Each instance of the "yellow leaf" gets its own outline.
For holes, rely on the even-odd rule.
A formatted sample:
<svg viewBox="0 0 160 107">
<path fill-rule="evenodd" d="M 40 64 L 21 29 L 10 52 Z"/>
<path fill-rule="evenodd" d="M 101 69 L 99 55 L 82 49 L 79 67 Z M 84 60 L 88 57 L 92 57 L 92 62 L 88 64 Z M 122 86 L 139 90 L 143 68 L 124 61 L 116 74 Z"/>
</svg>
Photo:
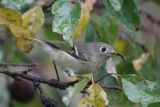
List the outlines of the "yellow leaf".
<svg viewBox="0 0 160 107">
<path fill-rule="evenodd" d="M 35 6 L 37 7 L 34 7 L 25 13 L 23 14 L 22 19 L 22 25 L 21 25 L 14 24 L 10 25 L 10 29 L 15 36 L 18 37 L 29 35 L 32 35 L 33 38 L 34 36 L 38 31 L 40 29 L 44 22 L 44 15 L 42 10 L 41 7 Z"/>
<path fill-rule="evenodd" d="M 80 37 L 81 37 L 83 32 L 87 26 L 90 18 L 90 13 L 93 9 L 93 6 L 96 1 L 97 0 L 86 0 L 84 4 L 81 4 L 81 14 L 80 18 L 78 22 L 73 30 L 72 36 L 74 41 L 76 39 Z"/>
<path fill-rule="evenodd" d="M 0 8 L 0 24 L 15 24 L 20 25 L 22 21 L 20 13 L 19 13 L 14 10 L 7 8 Z"/>
<path fill-rule="evenodd" d="M 105 107 L 109 105 L 109 104 L 106 93 L 101 87 L 99 84 L 94 83 L 87 89 L 87 93 L 83 95 L 79 102 L 78 107 Z"/>
<path fill-rule="evenodd" d="M 140 71 L 144 64 L 147 60 L 148 59 L 150 54 L 148 53 L 142 53 L 140 57 L 132 61 L 134 67 L 136 71 Z"/>
<path fill-rule="evenodd" d="M 41 7 L 35 6 L 37 7 L 34 7 L 23 14 L 22 19 L 22 25 L 13 24 L 9 25 L 10 29 L 12 32 L 16 37 L 16 43 L 18 48 L 22 51 L 27 53 L 31 51 L 33 47 L 33 43 L 30 41 L 28 41 L 21 38 L 24 37 L 30 37 L 34 38 L 36 34 L 43 24 L 44 22 L 44 15 Z"/>
<path fill-rule="evenodd" d="M 35 35 L 33 33 L 29 31 L 27 27 L 21 26 L 23 25 L 10 24 L 9 26 L 11 31 L 15 37 L 22 37 L 23 36 L 28 37 L 25 35 Z"/>
<path fill-rule="evenodd" d="M 23 21 L 23 23 L 22 23 L 24 27 L 26 27 L 29 31 L 30 32 L 33 34 L 36 34 L 43 24 L 44 22 L 44 15 L 43 11 L 41 7 L 35 6 L 37 7 L 35 7 L 31 9 L 25 13 L 24 13 L 22 17 Z"/>
<path fill-rule="evenodd" d="M 33 42 L 25 40 L 24 39 L 20 37 L 16 37 L 16 44 L 19 49 L 23 52 L 28 53 L 32 50 L 33 46 Z"/>
</svg>

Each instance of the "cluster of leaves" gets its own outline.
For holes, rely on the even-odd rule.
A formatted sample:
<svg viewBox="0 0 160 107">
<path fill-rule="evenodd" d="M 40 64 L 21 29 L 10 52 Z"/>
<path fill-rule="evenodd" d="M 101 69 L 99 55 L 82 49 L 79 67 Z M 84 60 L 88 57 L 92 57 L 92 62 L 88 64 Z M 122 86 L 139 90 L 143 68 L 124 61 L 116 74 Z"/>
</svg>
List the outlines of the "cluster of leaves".
<svg viewBox="0 0 160 107">
<path fill-rule="evenodd" d="M 24 40 L 22 37 L 35 37 L 35 35 L 39 30 L 43 24 L 44 22 L 44 15 L 42 10 L 41 7 L 36 6 L 26 12 L 22 15 L 16 11 L 12 9 L 8 8 L 0 8 L 0 24 L 3 24 L 7 26 L 11 31 L 16 38 L 16 43 L 20 50 L 24 52 L 29 52 L 31 51 L 33 47 L 33 43 L 29 41 Z"/>
<path fill-rule="evenodd" d="M 53 38 L 54 40 L 56 34 L 62 35 L 64 40 L 73 47 L 73 41 L 74 41 L 80 38 L 84 38 L 86 42 L 94 42 L 99 41 L 109 43 L 113 45 L 117 51 L 123 53 L 127 57 L 126 62 L 120 64 L 116 58 L 117 64 L 117 68 L 118 72 L 122 75 L 120 79 L 124 93 L 131 102 L 139 103 L 140 102 L 142 106 L 146 107 L 151 103 L 160 102 L 160 88 L 156 82 L 145 80 L 144 76 L 147 71 L 153 68 L 147 68 L 143 67 L 148 59 L 150 54 L 148 53 L 143 53 L 141 49 L 134 44 L 136 43 L 130 43 L 126 38 L 121 29 L 124 29 L 135 37 L 138 33 L 137 30 L 140 29 L 140 18 L 137 6 L 134 0 L 85 0 L 83 3 L 79 0 L 58 0 L 54 2 L 51 8 L 52 15 L 54 19 L 52 23 L 52 32 L 46 26 L 46 34 L 49 34 L 48 38 Z M 30 37 L 34 38 L 36 34 L 40 29 L 44 22 L 44 13 L 41 7 L 35 6 L 28 10 L 24 13 L 22 15 L 15 10 L 20 10 L 23 6 L 19 8 L 11 9 L 10 8 L 14 7 L 14 2 L 11 2 L 11 5 L 6 5 L 5 0 L 1 0 L 4 7 L 0 6 L 0 23 L 6 26 L 12 33 L 16 39 L 17 46 L 21 51 L 26 52 L 30 52 L 33 47 L 33 43 L 25 40 L 21 37 Z M 87 93 L 82 97 L 79 103 L 79 107 L 85 106 L 89 106 L 102 104 L 102 106 L 109 105 L 109 101 L 112 106 L 112 102 L 109 97 L 107 100 L 107 96 L 102 87 L 97 84 L 93 84 L 87 89 Z M 81 81 L 81 87 L 77 87 L 80 85 L 75 85 L 74 91 L 71 89 L 73 92 L 75 91 L 76 93 L 82 91 L 88 81 Z M 101 85 L 106 85 L 114 83 L 112 78 L 105 78 L 101 83 Z M 105 70 L 103 68 L 94 76 L 99 78 L 106 74 Z M 133 61 L 133 59 L 141 54 L 142 53 L 141 57 Z M 143 71 L 137 75 L 135 75 L 136 71 Z M 68 105 L 71 102 L 67 102 Z M 146 79 L 150 79 L 150 77 Z M 135 74 L 128 74 L 133 73 Z M 150 64 L 147 65 L 150 66 Z"/>
</svg>

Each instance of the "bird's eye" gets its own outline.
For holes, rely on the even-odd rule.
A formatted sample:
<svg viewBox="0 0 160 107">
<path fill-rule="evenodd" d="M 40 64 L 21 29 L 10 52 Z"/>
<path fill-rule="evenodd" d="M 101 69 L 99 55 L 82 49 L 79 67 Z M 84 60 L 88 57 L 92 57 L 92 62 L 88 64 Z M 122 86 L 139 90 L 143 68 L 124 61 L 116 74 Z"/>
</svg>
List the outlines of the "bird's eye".
<svg viewBox="0 0 160 107">
<path fill-rule="evenodd" d="M 102 52 L 106 52 L 106 47 L 101 47 L 100 50 Z"/>
</svg>

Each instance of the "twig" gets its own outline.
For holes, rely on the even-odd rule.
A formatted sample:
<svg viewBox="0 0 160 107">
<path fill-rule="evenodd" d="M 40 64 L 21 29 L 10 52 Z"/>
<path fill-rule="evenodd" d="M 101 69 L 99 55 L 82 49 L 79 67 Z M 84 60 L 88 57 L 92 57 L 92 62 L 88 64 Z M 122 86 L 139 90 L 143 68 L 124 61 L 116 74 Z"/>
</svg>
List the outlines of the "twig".
<svg viewBox="0 0 160 107">
<path fill-rule="evenodd" d="M 121 75 L 114 73 L 110 73 L 105 75 L 99 79 L 95 81 L 96 83 L 104 79 L 104 78 L 113 74 L 118 76 L 121 77 Z"/>
<path fill-rule="evenodd" d="M 139 1 L 141 5 L 142 4 L 146 3 L 150 1 L 153 1 L 151 0 L 141 0 Z"/>
<path fill-rule="evenodd" d="M 107 91 L 114 90 L 122 91 L 121 90 L 123 89 L 119 86 L 102 86 L 103 89 Z M 92 81 L 89 81 L 86 86 L 81 92 L 82 93 L 86 93 L 86 89 L 92 84 Z M 95 83 L 100 81 L 106 77 L 107 76 L 111 75 L 112 74 L 108 74 L 98 80 L 96 81 L 95 82 Z M 120 75 L 119 74 L 119 76 L 120 76 Z"/>
<path fill-rule="evenodd" d="M 105 87 L 107 86 L 103 86 L 101 87 L 107 91 L 112 90 L 116 90 L 121 91 L 123 89 L 119 86 L 109 86 Z"/>
<path fill-rule="evenodd" d="M 37 63 L 29 64 L 18 64 L 6 63 L 0 63 L 0 66 L 21 66 L 34 67 L 39 65 Z"/>
<path fill-rule="evenodd" d="M 130 40 L 129 41 L 134 43 L 142 48 L 144 52 L 148 52 L 148 50 L 146 46 L 138 41 L 135 40 L 126 30 L 122 29 L 121 28 L 121 32 L 123 32 L 124 33 L 126 38 L 128 39 L 126 40 Z M 120 38 L 121 38 L 121 37 L 120 36 Z M 122 39 L 123 39 L 123 38 L 122 37 Z"/>
<path fill-rule="evenodd" d="M 26 74 L 32 71 L 32 70 L 33 69 L 29 68 L 21 73 Z"/>
<path fill-rule="evenodd" d="M 42 103 L 45 107 L 57 107 L 57 102 L 52 98 L 46 97 L 44 93 L 42 88 L 39 83 L 35 82 L 34 84 L 35 90 L 36 88 L 38 92 L 39 90 L 39 96 Z"/>
<path fill-rule="evenodd" d="M 53 63 L 55 70 L 57 76 L 57 80 L 60 81 L 60 76 L 59 78 L 57 67 L 55 63 Z"/>
<path fill-rule="evenodd" d="M 54 79 L 50 80 L 45 79 L 40 77 L 38 77 L 28 74 L 24 74 L 20 73 L 12 72 L 8 70 L 3 69 L 5 70 L 0 70 L 0 73 L 7 75 L 13 78 L 22 78 L 30 81 L 33 82 L 41 83 L 50 85 L 50 86 L 61 89 L 64 89 L 70 86 L 72 86 L 79 81 L 67 82 L 61 82 Z M 26 72 L 24 71 L 26 70 L 22 71 L 22 72 Z"/>
<path fill-rule="evenodd" d="M 61 82 L 54 79 L 50 80 L 45 79 L 40 77 L 37 77 L 33 75 L 27 74 L 28 72 L 32 70 L 30 67 L 29 69 L 21 71 L 23 73 L 19 73 L 12 71 L 11 71 L 7 69 L 0 69 L 0 73 L 3 74 L 4 74 L 15 79 L 15 80 L 19 80 L 24 79 L 31 81 L 34 85 L 34 86 L 37 91 L 39 95 L 39 97 L 42 103 L 45 107 L 57 107 L 57 103 L 53 98 L 47 97 L 45 95 L 41 86 L 40 87 L 40 83 L 47 84 L 50 86 L 61 89 L 64 89 L 70 86 L 72 86 L 79 81 L 67 82 Z M 26 66 L 26 64 L 1 64 L 1 66 Z M 30 64 L 28 65 L 27 63 L 27 66 L 33 66 Z"/>
<path fill-rule="evenodd" d="M 57 1 L 56 0 L 52 0 L 49 4 L 46 4 L 42 6 L 44 12 L 45 11 L 46 12 L 51 10 L 52 4 L 55 4 L 53 3 Z"/>
<path fill-rule="evenodd" d="M 140 12 L 141 14 L 146 16 L 150 21 L 150 22 L 154 23 L 158 23 L 156 24 L 160 25 L 160 20 L 157 20 L 154 18 L 149 14 L 144 11 L 140 10 Z"/>
</svg>

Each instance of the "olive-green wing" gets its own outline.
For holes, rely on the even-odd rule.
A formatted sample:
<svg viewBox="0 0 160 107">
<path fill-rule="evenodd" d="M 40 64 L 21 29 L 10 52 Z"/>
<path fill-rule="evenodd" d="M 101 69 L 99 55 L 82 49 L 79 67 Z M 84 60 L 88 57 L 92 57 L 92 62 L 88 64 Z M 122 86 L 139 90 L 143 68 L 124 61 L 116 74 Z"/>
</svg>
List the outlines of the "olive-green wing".
<svg viewBox="0 0 160 107">
<path fill-rule="evenodd" d="M 74 46 L 76 47 L 71 47 L 68 43 L 60 41 L 43 41 L 54 48 L 62 50 L 74 57 L 76 57 L 76 58 L 84 61 L 88 61 L 88 59 L 85 54 L 84 54 L 81 52 L 76 52 L 80 50 L 75 48 L 80 48 L 75 46 L 77 45 Z"/>
<path fill-rule="evenodd" d="M 65 42 L 61 41 L 43 41 L 52 47 L 58 49 L 62 50 L 70 54 L 74 53 L 74 49 L 73 48 L 69 46 L 70 45 Z"/>
<path fill-rule="evenodd" d="M 25 40 L 27 40 L 35 42 L 40 45 L 44 48 L 46 48 L 44 49 L 48 51 L 48 52 L 52 50 L 51 48 L 55 49 L 53 48 L 64 51 L 74 57 L 81 60 L 85 61 L 89 60 L 85 57 L 84 58 L 85 55 L 81 52 L 76 52 L 79 50 L 75 50 L 77 49 L 71 47 L 70 45 L 65 42 L 59 41 L 49 41 L 41 40 L 33 38 L 28 38 L 24 37 Z M 80 54 L 77 54 L 78 53 Z"/>
</svg>

